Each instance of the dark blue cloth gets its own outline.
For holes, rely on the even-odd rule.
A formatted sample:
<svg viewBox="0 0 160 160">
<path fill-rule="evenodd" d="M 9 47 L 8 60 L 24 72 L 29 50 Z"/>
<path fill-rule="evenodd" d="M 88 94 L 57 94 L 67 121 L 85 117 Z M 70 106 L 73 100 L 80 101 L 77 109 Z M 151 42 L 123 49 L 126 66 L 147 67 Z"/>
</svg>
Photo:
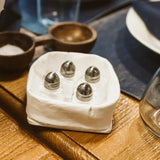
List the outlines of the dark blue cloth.
<svg viewBox="0 0 160 160">
<path fill-rule="evenodd" d="M 146 88 L 155 71 L 159 68 L 160 64 L 160 55 L 156 54 L 151 50 L 147 48 L 138 41 L 131 35 L 126 26 L 126 15 L 129 9 L 124 9 L 116 12 L 96 21 L 90 24 L 97 30 L 98 34 L 98 38 L 94 47 L 92 50 L 92 53 L 96 54 L 108 59 L 112 64 L 118 76 L 121 88 L 121 91 L 140 100 L 141 99 Z"/>
<path fill-rule="evenodd" d="M 133 6 L 135 10 L 138 14 L 143 20 L 148 28 L 156 37 L 160 39 L 160 2 L 151 2 L 144 0 L 137 0 L 133 1 Z"/>
<path fill-rule="evenodd" d="M 4 5 L 4 9 L 0 14 L 0 31 L 13 30 L 19 30 L 21 25 L 21 20 L 20 11 L 18 3 L 20 1 L 16 0 L 6 0 L 5 7 Z"/>
</svg>

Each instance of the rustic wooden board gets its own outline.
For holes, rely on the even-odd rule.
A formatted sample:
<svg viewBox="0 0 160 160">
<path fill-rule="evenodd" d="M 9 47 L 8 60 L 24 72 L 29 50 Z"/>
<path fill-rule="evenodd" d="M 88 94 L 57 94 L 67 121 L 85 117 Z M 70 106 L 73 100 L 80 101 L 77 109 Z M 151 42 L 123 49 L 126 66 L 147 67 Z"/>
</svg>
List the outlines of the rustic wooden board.
<svg viewBox="0 0 160 160">
<path fill-rule="evenodd" d="M 0 159 L 3 160 L 7 160 L 11 159 L 16 160 L 58 160 L 63 159 L 54 152 L 49 151 L 45 148 L 32 137 L 24 130 L 23 131 L 15 120 L 14 120 L 9 116 L 0 108 Z"/>
<path fill-rule="evenodd" d="M 16 119 L 20 120 L 23 125 L 24 126 L 37 137 L 53 149 L 54 149 L 64 157 L 71 159 L 104 159 L 102 160 L 111 159 L 149 159 L 160 159 L 160 143 L 159 139 L 147 130 L 139 116 L 139 109 L 138 111 L 139 102 L 123 94 L 121 96 L 114 113 L 114 120 L 113 131 L 109 134 L 98 134 L 78 132 L 60 130 L 56 130 L 45 128 L 37 127 L 33 127 L 27 124 L 26 120 L 25 107 L 25 97 L 27 77 L 27 71 L 17 78 L 15 75 L 0 75 L 1 78 L 0 83 L 0 100 L 5 106 L 7 111 L 13 115 Z"/>
<path fill-rule="evenodd" d="M 147 130 L 139 116 L 139 102 L 123 94 L 121 96 L 114 113 L 114 120 L 113 131 L 109 134 L 98 134 L 79 132 L 52 129 L 32 126 L 27 123 L 26 118 L 25 108 L 26 98 L 26 86 L 28 73 L 27 71 L 20 75 L 12 74 L 0 74 L 0 103 L 3 103 L 3 109 L 17 120 L 21 126 L 25 128 L 42 142 L 49 147 L 56 151 L 60 155 L 66 159 L 77 159 L 82 160 L 103 159 L 101 160 L 116 159 L 120 160 L 133 159 L 141 160 L 148 159 L 146 160 L 160 159 L 160 143 L 159 139 Z M 35 57 L 37 57 L 43 52 L 43 48 L 37 47 Z M 28 33 L 32 36 L 35 36 L 31 33 Z M 26 32 L 25 29 L 21 31 Z"/>
<path fill-rule="evenodd" d="M 28 73 L 27 71 L 20 75 L 16 74 L 8 74 L 0 73 L 0 104 L 3 104 L 3 109 L 9 113 L 11 115 L 17 120 L 21 122 L 21 126 L 24 127 L 34 134 L 37 137 L 51 148 L 67 159 L 86 159 L 86 158 L 91 160 L 93 159 L 97 159 L 92 154 L 85 150 L 83 150 L 81 146 L 77 145 L 77 143 L 73 141 L 67 136 L 62 132 L 60 132 L 56 130 L 51 130 L 44 128 L 32 127 L 27 123 L 25 110 L 26 96 L 26 84 Z M 40 46 L 36 48 L 35 58 L 39 56 L 44 52 L 44 48 Z M 31 33 L 23 29 L 21 31 L 26 33 L 30 35 L 31 36 L 36 36 Z"/>
</svg>

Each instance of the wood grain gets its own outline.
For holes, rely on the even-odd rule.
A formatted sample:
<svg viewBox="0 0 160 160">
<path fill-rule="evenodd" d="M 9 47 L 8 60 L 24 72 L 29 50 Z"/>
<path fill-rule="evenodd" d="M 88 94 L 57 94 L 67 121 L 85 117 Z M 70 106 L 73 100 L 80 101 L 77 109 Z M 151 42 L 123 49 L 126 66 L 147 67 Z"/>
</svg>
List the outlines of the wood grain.
<svg viewBox="0 0 160 160">
<path fill-rule="evenodd" d="M 24 127 L 31 133 L 35 135 L 35 137 L 38 137 L 41 142 L 42 142 L 49 147 L 59 153 L 63 158 L 67 159 L 71 159 L 71 160 L 75 159 L 84 160 L 93 160 L 97 159 L 97 158 L 86 150 L 85 150 L 79 145 L 75 142 L 71 140 L 68 136 L 66 136 L 63 132 L 52 129 L 45 128 L 41 127 L 32 126 L 27 123 L 25 110 L 25 106 L 24 103 L 26 103 L 21 101 L 25 99 L 25 94 L 24 92 L 20 92 L 18 93 L 23 93 L 22 99 L 20 99 L 17 97 L 12 93 L 8 92 L 9 91 L 0 84 L 0 103 L 3 104 L 2 108 L 8 113 L 14 117 L 20 123 L 22 127 Z M 20 83 L 19 79 L 17 84 L 21 84 Z M 22 90 L 23 90 L 21 85 L 19 85 Z M 23 80 L 23 78 L 19 78 L 22 80 Z M 8 83 L 9 85 L 12 83 Z M 15 87 L 10 87 L 13 88 Z"/>
<path fill-rule="evenodd" d="M 73 159 L 86 160 L 99 159 L 106 160 L 110 159 L 127 160 L 146 160 L 156 160 L 160 159 L 160 143 L 159 139 L 147 130 L 139 116 L 139 102 L 123 94 L 122 93 L 120 99 L 117 105 L 114 114 L 114 120 L 113 131 L 109 134 L 98 134 L 79 132 L 68 131 L 62 130 L 58 130 L 28 125 L 26 120 L 25 105 L 26 86 L 28 74 L 26 70 L 22 75 L 16 75 L 0 74 L 0 102 L 4 105 L 3 109 L 13 116 L 17 120 L 21 123 L 20 124 L 41 141 L 49 147 L 57 152 L 66 159 L 75 160 Z M 42 53 L 42 48 L 37 49 L 35 56 L 37 56 Z"/>
<path fill-rule="evenodd" d="M 82 146 L 93 154 L 98 158 L 103 160 L 110 159 L 120 159 L 124 160 L 129 159 L 127 160 L 134 159 L 145 159 L 149 160 L 154 159 L 160 159 L 160 143 L 159 139 L 147 130 L 139 116 L 139 108 L 138 110 L 139 103 L 131 98 L 128 97 L 122 94 L 121 93 L 121 97 L 117 105 L 114 115 L 114 120 L 113 131 L 109 134 L 105 135 L 101 134 L 92 134 L 84 133 L 64 132 L 81 146 Z"/>
<path fill-rule="evenodd" d="M 51 152 L 49 151 L 31 137 L 28 133 L 21 129 L 17 123 L 10 117 L 0 108 L 0 159 L 3 160 L 7 160 L 11 159 L 16 160 L 52 160 L 58 160 L 63 159 L 54 152 Z"/>
<path fill-rule="evenodd" d="M 59 131 L 51 129 L 38 127 L 32 127 L 28 125 L 26 121 L 25 106 L 25 91 L 27 79 L 27 72 L 18 78 L 14 80 L 5 81 L 1 81 L 0 84 L 1 87 L 0 92 L 1 95 L 0 100 L 6 105 L 4 109 L 8 109 L 8 112 L 16 116 L 15 118 L 17 118 L 22 121 L 23 119 L 23 125 L 27 126 L 27 127 L 31 132 L 34 131 L 34 135 L 37 137 L 50 147 L 54 149 L 60 153 L 63 157 L 67 157 L 69 159 L 100 159 L 104 160 L 109 159 L 149 159 L 147 160 L 156 159 L 160 159 L 160 143 L 159 139 L 148 131 L 145 127 L 139 116 L 139 112 L 138 105 L 139 107 L 139 102 L 121 93 L 121 97 L 116 107 L 114 114 L 114 120 L 113 131 L 109 134 L 97 134 L 78 132 L 59 130 Z M 10 79 L 10 76 L 7 77 Z"/>
</svg>

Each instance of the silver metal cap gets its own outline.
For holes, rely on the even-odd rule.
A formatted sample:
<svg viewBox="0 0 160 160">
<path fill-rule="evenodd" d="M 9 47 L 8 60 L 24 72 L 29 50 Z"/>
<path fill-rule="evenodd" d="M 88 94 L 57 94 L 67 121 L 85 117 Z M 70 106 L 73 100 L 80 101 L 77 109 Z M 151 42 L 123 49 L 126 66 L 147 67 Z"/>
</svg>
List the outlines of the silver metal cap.
<svg viewBox="0 0 160 160">
<path fill-rule="evenodd" d="M 60 84 L 60 80 L 59 76 L 55 73 L 53 72 L 49 72 L 46 76 L 44 82 L 45 89 L 46 88 L 50 90 L 55 90 L 59 88 Z"/>
<path fill-rule="evenodd" d="M 100 79 L 100 72 L 98 68 L 94 66 L 91 66 L 86 70 L 85 75 L 85 80 L 90 83 L 95 83 L 99 81 Z"/>
<path fill-rule="evenodd" d="M 78 99 L 82 101 L 90 101 L 92 97 L 92 87 L 87 83 L 81 83 L 77 88 L 76 94 L 77 98 Z"/>
<path fill-rule="evenodd" d="M 61 67 L 61 71 L 60 69 L 62 75 L 67 78 L 70 78 L 74 76 L 76 67 L 75 67 L 74 63 L 70 61 L 67 61 L 63 63 Z"/>
</svg>

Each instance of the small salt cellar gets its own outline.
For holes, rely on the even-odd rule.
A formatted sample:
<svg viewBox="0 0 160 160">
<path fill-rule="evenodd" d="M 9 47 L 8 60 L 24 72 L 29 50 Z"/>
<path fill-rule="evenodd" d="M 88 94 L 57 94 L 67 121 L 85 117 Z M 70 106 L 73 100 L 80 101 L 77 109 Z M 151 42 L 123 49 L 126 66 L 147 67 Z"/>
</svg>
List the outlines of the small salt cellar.
<svg viewBox="0 0 160 160">
<path fill-rule="evenodd" d="M 91 66 L 86 70 L 85 75 L 85 80 L 90 83 L 95 83 L 99 81 L 100 79 L 100 72 L 98 68 L 94 66 Z"/>
<path fill-rule="evenodd" d="M 60 80 L 59 76 L 55 73 L 53 72 L 49 72 L 46 76 L 44 82 L 45 89 L 46 88 L 50 90 L 55 90 L 59 88 L 60 84 Z"/>
<path fill-rule="evenodd" d="M 74 76 L 76 67 L 75 67 L 74 63 L 68 60 L 69 61 L 64 62 L 61 67 L 61 70 L 60 71 L 63 76 L 67 78 L 70 78 Z"/>
<path fill-rule="evenodd" d="M 81 83 L 77 88 L 76 95 L 78 100 L 79 99 L 81 101 L 90 101 L 92 97 L 92 93 L 93 95 L 92 91 L 92 87 L 87 83 Z"/>
</svg>

